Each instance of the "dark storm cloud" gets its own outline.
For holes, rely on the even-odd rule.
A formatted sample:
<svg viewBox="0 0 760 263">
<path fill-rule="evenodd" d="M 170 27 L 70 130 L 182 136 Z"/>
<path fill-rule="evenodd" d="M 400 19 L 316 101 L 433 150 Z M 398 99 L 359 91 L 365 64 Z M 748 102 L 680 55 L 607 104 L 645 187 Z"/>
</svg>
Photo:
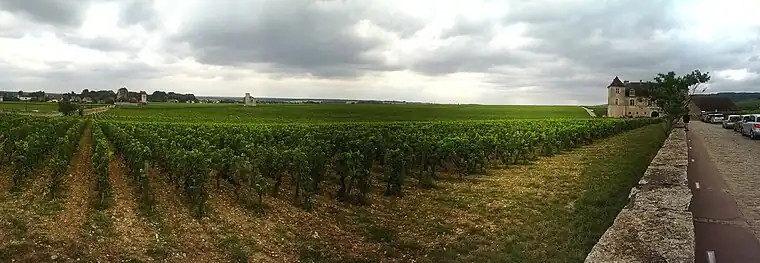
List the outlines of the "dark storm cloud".
<svg viewBox="0 0 760 263">
<path fill-rule="evenodd" d="M 231 1 L 224 1 L 209 11 L 208 17 L 200 19 L 186 26 L 187 30 L 178 38 L 190 44 L 200 62 L 210 64 L 243 66 L 249 63 L 270 63 L 272 68 L 307 73 L 321 77 L 346 76 L 354 76 L 365 70 L 383 70 L 394 69 L 379 58 L 370 56 L 366 52 L 382 47 L 386 44 L 383 39 L 359 37 L 352 27 L 363 18 L 363 7 L 338 1 L 272 0 L 264 4 L 242 4 Z M 402 24 L 394 24 L 387 19 L 384 23 L 406 32 L 414 31 L 414 26 L 405 29 Z"/>
</svg>

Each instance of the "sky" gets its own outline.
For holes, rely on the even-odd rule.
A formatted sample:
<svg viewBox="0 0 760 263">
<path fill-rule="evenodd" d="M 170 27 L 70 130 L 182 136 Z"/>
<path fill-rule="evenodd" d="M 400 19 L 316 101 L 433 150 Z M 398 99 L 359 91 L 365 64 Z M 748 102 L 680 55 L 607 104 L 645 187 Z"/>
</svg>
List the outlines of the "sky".
<svg viewBox="0 0 760 263">
<path fill-rule="evenodd" d="M 734 91 L 760 91 L 760 17 L 752 12 L 760 9 L 760 1 L 731 0 L 430 0 L 9 0 L 0 0 L 0 90 L 61 92 L 126 88 L 151 92 L 157 90 L 217 96 L 294 97 L 398 100 L 446 103 L 599 105 L 606 101 L 606 87 L 615 76 L 631 81 L 650 80 L 658 73 L 672 71 L 682 75 L 696 69 L 712 73 L 707 92 Z"/>
</svg>

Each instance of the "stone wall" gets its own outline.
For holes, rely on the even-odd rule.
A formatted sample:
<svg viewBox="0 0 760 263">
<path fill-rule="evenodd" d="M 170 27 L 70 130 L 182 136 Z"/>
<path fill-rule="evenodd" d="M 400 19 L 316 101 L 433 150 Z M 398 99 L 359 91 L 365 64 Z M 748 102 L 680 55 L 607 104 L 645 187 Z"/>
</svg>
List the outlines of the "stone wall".
<svg viewBox="0 0 760 263">
<path fill-rule="evenodd" d="M 613 224 L 603 235 L 587 256 L 585 263 L 618 262 L 633 263 L 642 262 L 694 262 L 694 244 L 693 215 L 687 210 L 692 196 L 687 180 L 688 153 L 685 130 L 677 125 L 672 131 L 640 180 L 637 186 L 631 190 L 629 197 L 630 201 L 618 215 Z"/>
</svg>

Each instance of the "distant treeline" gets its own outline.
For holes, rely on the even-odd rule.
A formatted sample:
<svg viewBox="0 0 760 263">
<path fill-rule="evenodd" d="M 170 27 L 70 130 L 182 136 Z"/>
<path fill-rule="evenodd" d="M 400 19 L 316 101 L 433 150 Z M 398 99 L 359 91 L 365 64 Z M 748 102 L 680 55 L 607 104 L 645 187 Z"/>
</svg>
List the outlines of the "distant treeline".
<svg viewBox="0 0 760 263">
<path fill-rule="evenodd" d="M 730 98 L 734 103 L 738 103 L 743 101 L 752 100 L 756 100 L 760 99 L 760 93 L 752 92 L 717 92 L 719 93 L 710 94 L 696 95 L 699 96 L 706 96 L 710 97 L 712 96 Z"/>
<path fill-rule="evenodd" d="M 170 100 L 176 100 L 179 102 L 198 101 L 194 94 L 189 93 L 187 94 L 183 94 L 171 92 L 155 91 L 147 96 L 148 101 L 153 102 L 166 102 Z M 130 92 L 130 94 L 134 92 Z"/>
<path fill-rule="evenodd" d="M 50 94 L 43 91 L 29 92 L 20 91 L 16 92 L 0 92 L 0 96 L 2 96 L 4 101 L 19 101 L 23 98 L 33 102 L 44 102 L 52 100 L 56 100 L 67 99 L 74 102 L 83 103 L 113 104 L 116 100 L 116 92 L 109 90 L 92 91 L 85 89 L 80 93 L 71 92 L 62 94 Z M 179 102 L 198 101 L 194 94 L 183 94 L 171 92 L 155 91 L 151 94 L 147 94 L 147 98 L 149 102 L 165 102 L 175 100 Z M 128 92 L 126 101 L 137 102 L 140 97 L 140 92 Z"/>
</svg>

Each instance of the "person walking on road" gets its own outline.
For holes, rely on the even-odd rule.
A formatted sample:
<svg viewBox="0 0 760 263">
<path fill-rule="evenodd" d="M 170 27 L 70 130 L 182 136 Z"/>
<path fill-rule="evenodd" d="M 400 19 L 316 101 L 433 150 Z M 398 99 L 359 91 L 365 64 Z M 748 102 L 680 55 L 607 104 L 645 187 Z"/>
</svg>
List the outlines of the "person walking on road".
<svg viewBox="0 0 760 263">
<path fill-rule="evenodd" d="M 683 120 L 684 126 L 686 131 L 689 131 L 688 124 L 690 119 L 690 115 L 689 114 L 685 114 L 685 116 L 684 114 L 682 118 Z"/>
</svg>

